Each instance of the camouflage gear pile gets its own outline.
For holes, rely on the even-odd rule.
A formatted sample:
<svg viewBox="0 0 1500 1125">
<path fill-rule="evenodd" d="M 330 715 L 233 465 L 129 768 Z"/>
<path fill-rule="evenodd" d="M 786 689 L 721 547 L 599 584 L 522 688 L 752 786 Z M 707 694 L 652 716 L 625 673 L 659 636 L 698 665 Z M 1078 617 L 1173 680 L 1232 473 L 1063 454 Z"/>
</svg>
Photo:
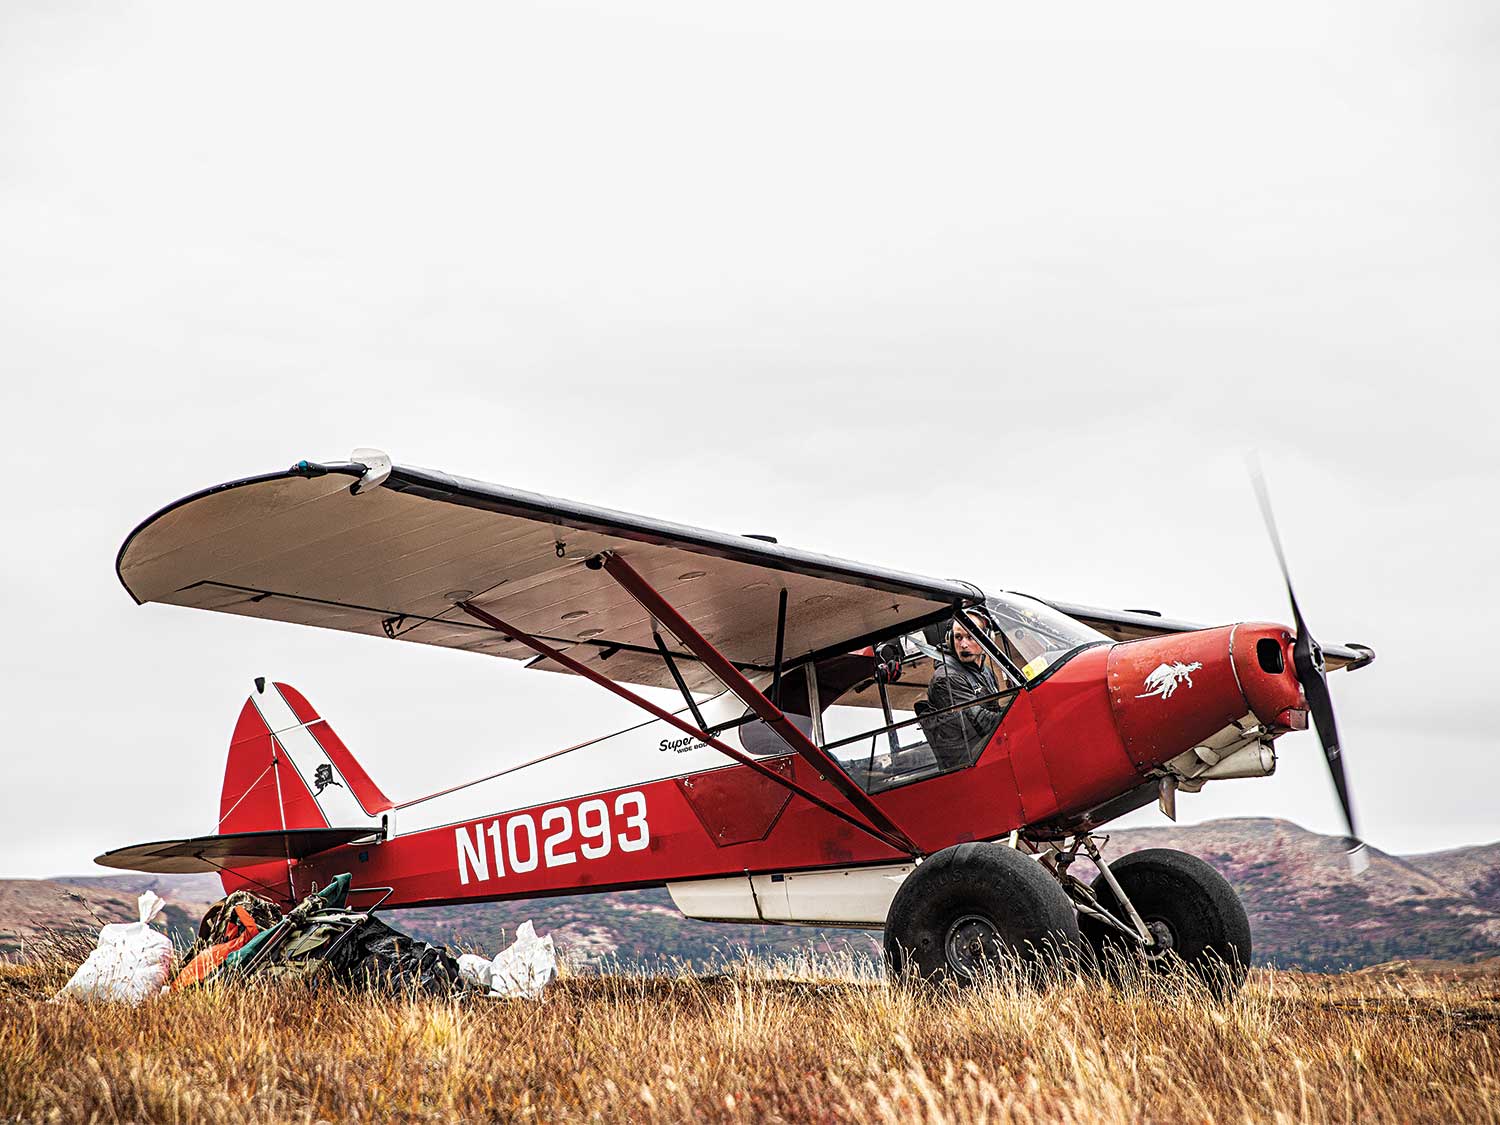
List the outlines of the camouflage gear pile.
<svg viewBox="0 0 1500 1125">
<path fill-rule="evenodd" d="M 282 917 L 282 912 L 274 903 L 244 890 L 239 890 L 211 905 L 200 923 L 197 941 L 189 954 L 190 958 L 208 947 L 220 944 L 228 940 L 228 925 L 235 920 L 235 907 L 243 907 L 260 931 L 270 930 Z"/>
</svg>

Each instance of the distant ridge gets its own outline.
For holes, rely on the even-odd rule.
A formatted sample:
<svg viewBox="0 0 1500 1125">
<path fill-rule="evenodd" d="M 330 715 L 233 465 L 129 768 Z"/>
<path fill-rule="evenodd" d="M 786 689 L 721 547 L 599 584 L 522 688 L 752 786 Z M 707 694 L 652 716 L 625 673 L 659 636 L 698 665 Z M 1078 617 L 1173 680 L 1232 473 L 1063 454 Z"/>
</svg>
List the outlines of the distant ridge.
<svg viewBox="0 0 1500 1125">
<path fill-rule="evenodd" d="M 1177 848 L 1204 857 L 1231 880 L 1251 917 L 1257 963 L 1330 971 L 1404 960 L 1468 961 L 1500 954 L 1500 842 L 1409 856 L 1394 856 L 1372 848 L 1370 870 L 1357 879 L 1350 875 L 1339 838 L 1318 835 L 1288 821 L 1270 818 L 1235 818 L 1193 825 L 1116 830 L 1106 854 L 1116 856 L 1149 847 Z M 504 903 L 389 911 L 391 923 L 424 939 L 494 951 L 509 939 L 516 925 L 530 917 L 542 932 L 552 932 L 577 965 L 612 959 L 655 965 L 682 963 L 701 970 L 745 950 L 791 956 L 814 948 L 878 957 L 878 944 L 870 933 L 791 927 L 722 925 L 689 921 L 677 913 L 664 889 Z M 134 916 L 134 897 L 149 886 L 170 903 L 174 928 L 186 933 L 220 891 L 217 876 L 126 875 L 0 881 L 0 953 L 13 953 L 40 928 L 93 930 L 98 924 L 70 894 L 82 892 L 100 916 L 120 921 Z M 1074 872 L 1089 878 L 1085 862 Z"/>
<path fill-rule="evenodd" d="M 1235 818 L 1182 827 L 1172 825 L 1116 832 L 1108 855 L 1154 847 L 1178 848 L 1206 858 L 1232 882 L 1250 914 L 1256 962 L 1328 971 L 1405 959 L 1464 961 L 1500 952 L 1500 842 L 1421 855 L 1394 856 L 1370 847 L 1370 869 L 1357 878 L 1349 871 L 1340 837 L 1318 835 L 1288 821 L 1270 818 Z"/>
</svg>

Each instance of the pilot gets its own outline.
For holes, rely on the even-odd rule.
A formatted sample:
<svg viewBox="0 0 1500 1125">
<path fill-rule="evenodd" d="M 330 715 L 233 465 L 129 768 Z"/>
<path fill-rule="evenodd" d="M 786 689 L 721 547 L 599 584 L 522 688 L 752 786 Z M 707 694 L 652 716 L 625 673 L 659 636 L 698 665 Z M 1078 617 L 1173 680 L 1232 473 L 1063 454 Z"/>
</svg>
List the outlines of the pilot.
<svg viewBox="0 0 1500 1125">
<path fill-rule="evenodd" d="M 934 671 L 927 694 L 930 711 L 935 712 L 993 695 L 999 691 L 999 684 L 984 649 L 963 621 L 955 620 L 940 650 L 941 661 Z M 921 725 L 940 767 L 946 770 L 970 764 L 997 728 L 1004 713 L 1000 700 L 990 699 L 949 713 L 924 715 Z M 992 627 L 982 614 L 971 612 L 968 616 L 988 633 Z"/>
</svg>

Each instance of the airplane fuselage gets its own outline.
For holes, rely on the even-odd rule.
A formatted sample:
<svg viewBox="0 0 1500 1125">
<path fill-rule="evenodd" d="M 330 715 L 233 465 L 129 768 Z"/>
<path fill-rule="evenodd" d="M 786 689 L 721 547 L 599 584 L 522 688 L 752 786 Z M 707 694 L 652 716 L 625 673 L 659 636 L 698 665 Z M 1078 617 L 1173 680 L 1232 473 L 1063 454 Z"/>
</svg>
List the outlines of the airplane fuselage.
<svg viewBox="0 0 1500 1125">
<path fill-rule="evenodd" d="M 286 865 L 225 874 L 226 886 L 288 884 L 295 899 L 347 870 L 358 887 L 392 887 L 388 907 L 518 899 L 670 884 L 680 904 L 699 916 L 866 925 L 912 861 L 908 856 L 659 720 L 604 737 L 578 752 L 588 757 L 564 756 L 485 782 L 367 815 L 388 833 L 380 842 L 348 845 Z M 1257 643 L 1268 641 L 1285 651 L 1290 633 L 1277 625 L 1241 625 L 1083 649 L 1016 693 L 973 766 L 884 790 L 879 805 L 925 855 L 962 841 L 999 839 L 1018 829 L 1043 838 L 1084 830 L 1152 799 L 1163 776 L 1192 784 L 1193 748 L 1234 742 L 1267 750 L 1271 739 L 1293 726 L 1301 696 L 1288 659 L 1274 672 L 1257 661 Z M 837 807 L 849 804 L 815 767 L 787 749 L 759 760 Z M 831 881 L 861 870 L 871 873 L 842 911 L 860 917 L 826 917 Z M 703 721 L 710 727 L 738 718 L 744 705 L 727 693 L 701 705 Z M 799 872 L 811 898 L 800 907 L 783 902 L 774 886 Z M 720 736 L 743 749 L 740 728 Z M 767 911 L 765 888 L 773 888 L 774 905 Z"/>
</svg>

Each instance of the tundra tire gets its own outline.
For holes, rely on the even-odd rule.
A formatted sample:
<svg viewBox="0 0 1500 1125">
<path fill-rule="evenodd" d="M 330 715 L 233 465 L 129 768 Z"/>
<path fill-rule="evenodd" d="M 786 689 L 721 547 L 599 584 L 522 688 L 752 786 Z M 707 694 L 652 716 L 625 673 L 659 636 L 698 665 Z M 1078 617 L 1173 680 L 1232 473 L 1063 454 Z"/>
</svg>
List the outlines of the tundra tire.
<svg viewBox="0 0 1500 1125">
<path fill-rule="evenodd" d="M 1148 849 L 1121 857 L 1109 864 L 1110 871 L 1155 937 L 1156 948 L 1146 951 L 1097 920 L 1082 917 L 1079 925 L 1101 968 L 1109 975 L 1120 976 L 1131 964 L 1153 973 L 1167 972 L 1174 966 L 1183 965 L 1217 996 L 1229 996 L 1244 983 L 1251 956 L 1251 935 L 1247 914 L 1229 882 L 1204 860 L 1173 849 Z M 1100 904 L 1122 921 L 1129 920 L 1102 874 L 1091 885 Z"/>
<path fill-rule="evenodd" d="M 1036 860 L 1002 844 L 978 842 L 953 846 L 928 857 L 903 881 L 888 912 L 884 941 L 887 970 L 894 980 L 968 985 L 993 972 L 1018 968 L 1031 978 L 1039 978 L 1059 965 L 1071 962 L 1080 941 L 1076 911 L 1062 888 Z"/>
</svg>

